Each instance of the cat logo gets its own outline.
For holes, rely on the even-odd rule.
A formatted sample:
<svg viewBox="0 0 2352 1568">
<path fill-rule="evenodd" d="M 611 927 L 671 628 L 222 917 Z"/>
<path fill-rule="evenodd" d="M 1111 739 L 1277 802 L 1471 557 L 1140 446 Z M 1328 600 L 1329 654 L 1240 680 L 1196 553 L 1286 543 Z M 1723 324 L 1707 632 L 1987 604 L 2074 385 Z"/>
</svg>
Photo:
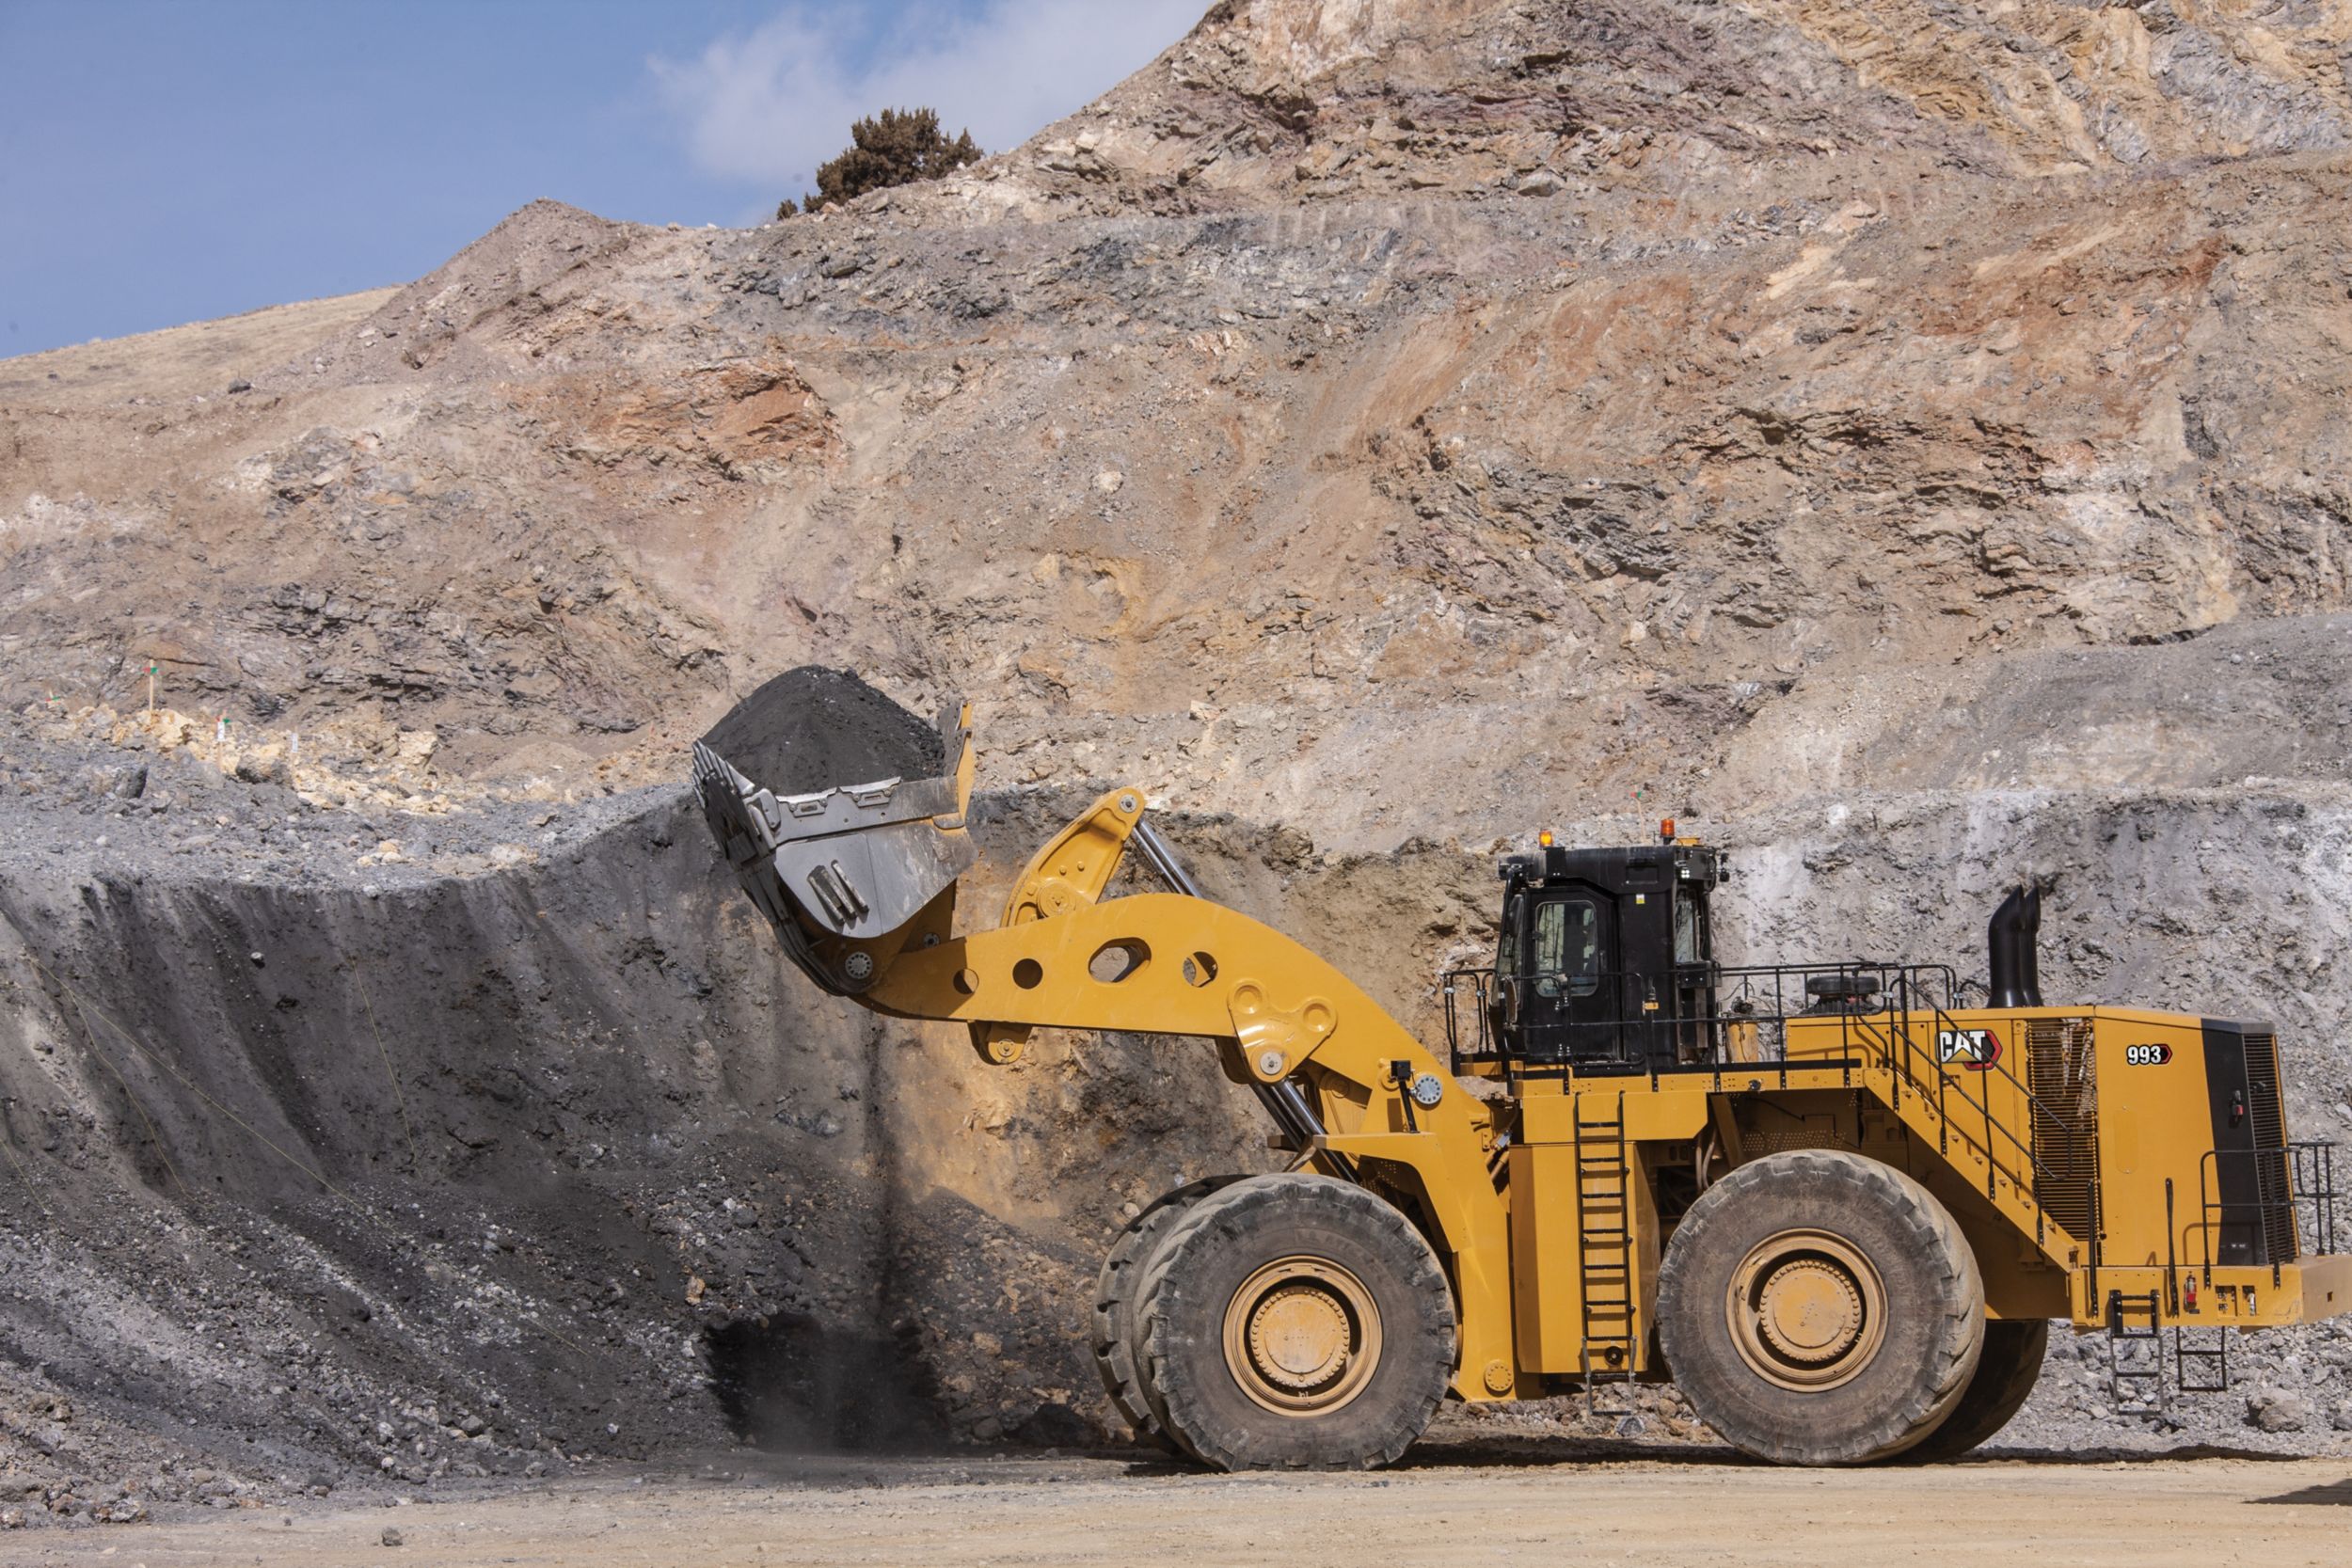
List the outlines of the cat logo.
<svg viewBox="0 0 2352 1568">
<path fill-rule="evenodd" d="M 1983 1070 L 1992 1067 L 1999 1058 L 2002 1043 L 1987 1029 L 1938 1030 L 1937 1040 L 1939 1061 L 1947 1065 L 1957 1062 L 1971 1070 Z"/>
</svg>

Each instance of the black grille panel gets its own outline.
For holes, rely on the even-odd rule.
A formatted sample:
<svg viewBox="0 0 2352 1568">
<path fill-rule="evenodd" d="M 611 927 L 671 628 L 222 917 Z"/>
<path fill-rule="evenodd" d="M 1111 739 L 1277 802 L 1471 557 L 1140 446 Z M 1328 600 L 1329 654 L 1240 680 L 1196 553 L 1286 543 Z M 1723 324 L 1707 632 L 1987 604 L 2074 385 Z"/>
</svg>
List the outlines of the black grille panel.
<svg viewBox="0 0 2352 1568">
<path fill-rule="evenodd" d="M 2295 1195 L 2285 1140 L 2275 1037 L 2269 1024 L 2207 1019 L 2202 1022 L 2202 1039 L 2214 1142 L 2201 1180 L 2205 1234 L 2213 1262 L 2227 1265 L 2280 1265 L 2296 1257 Z"/>
<path fill-rule="evenodd" d="M 2274 1035 L 2249 1033 L 2245 1037 L 2249 1122 L 2253 1132 L 2253 1159 L 2257 1167 L 2264 1262 L 2277 1263 L 2294 1260 L 2297 1252 L 2280 1081 Z"/>
<path fill-rule="evenodd" d="M 2052 1220 L 2078 1240 L 2093 1244 L 2093 1209 L 2097 1172 L 2097 1097 L 2093 1022 L 2089 1019 L 2029 1020 L 2026 1028 L 2027 1087 L 2033 1098 L 2033 1144 L 2036 1199 Z"/>
</svg>

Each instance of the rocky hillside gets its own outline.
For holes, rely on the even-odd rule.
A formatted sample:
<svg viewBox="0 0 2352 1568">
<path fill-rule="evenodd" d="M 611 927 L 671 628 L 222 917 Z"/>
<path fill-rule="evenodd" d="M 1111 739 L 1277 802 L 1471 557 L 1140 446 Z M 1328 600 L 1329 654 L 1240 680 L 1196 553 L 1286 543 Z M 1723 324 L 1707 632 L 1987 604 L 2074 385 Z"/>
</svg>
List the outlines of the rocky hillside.
<svg viewBox="0 0 2352 1568">
<path fill-rule="evenodd" d="M 152 657 L 180 705 L 295 731 L 365 704 L 442 735 L 448 772 L 580 781 L 616 757 L 659 767 L 755 675 L 813 657 L 855 664 L 907 691 L 971 691 L 1002 779 L 1136 774 L 1187 803 L 1295 820 L 1324 841 L 1377 846 L 1425 830 L 1482 834 L 1649 787 L 1738 814 L 1782 792 L 1699 786 L 1756 770 L 1758 717 L 1795 716 L 1874 779 L 1920 766 L 1842 723 L 1853 692 L 1921 667 L 1956 702 L 2041 685 L 2051 654 L 2182 641 L 2226 621 L 2330 610 L 2344 594 L 2351 290 L 2343 18 L 2329 7 L 1771 5 L 1266 4 L 1228 6 L 1097 105 L 942 185 L 748 231 L 653 231 L 539 204 L 405 291 L 9 362 L 0 375 L 6 697 L 132 702 Z M 2057 701 L 2012 713 L 2014 752 L 2080 741 Z M 2163 743 L 2171 684 L 2114 716 Z M 2137 782 L 2153 758 L 2126 746 L 2104 777 Z"/>
<path fill-rule="evenodd" d="M 1435 963 L 1486 941 L 1479 851 L 1540 825 L 1613 835 L 1662 804 L 1748 853 L 1747 949 L 1864 945 L 1972 960 L 1984 903 L 2018 869 L 2052 874 L 2051 969 L 2075 995 L 2273 1014 L 2293 1042 L 2299 1129 L 2352 1123 L 2339 903 L 2352 878 L 2345 718 L 2352 696 L 2352 18 L 2314 0 L 1902 5 L 1890 0 L 1264 0 L 1227 4 L 1099 103 L 948 181 L 746 231 L 649 230 L 538 203 L 406 288 L 0 363 L 0 702 L 19 713 L 19 805 L 113 840 L 15 857 L 1 889 L 19 957 L 133 1014 L 181 1067 L 262 1052 L 239 1113 L 337 1181 L 401 1205 L 452 1202 L 475 1239 L 531 1157 L 594 1159 L 618 1259 L 708 1187 L 664 1117 L 745 1117 L 746 1160 L 796 1192 L 850 1172 L 998 1214 L 1065 1293 L 1116 1207 L 1011 1177 L 1106 1123 L 1086 1041 L 1009 1084 L 892 1073 L 911 1120 L 791 1100 L 815 1089 L 693 1048 L 806 1025 L 862 1096 L 861 1042 L 758 947 L 711 866 L 555 847 L 580 800 L 679 777 L 681 745 L 767 673 L 806 660 L 855 667 L 917 707 L 969 693 L 993 787 L 1133 780 L 1234 837 L 1205 853 L 1422 1023 Z M 9 1080 L 9 1147 L 216 1236 L 217 1259 L 287 1254 L 242 1227 L 278 1198 L 187 1126 L 72 1049 L 73 994 L 16 971 L 9 1031 L 57 1045 Z M 961 1433 L 1098 1417 L 1032 1296 L 907 1309 L 960 1349 L 910 1351 L 921 1406 Z M 364 1051 L 349 977 L 356 955 L 442 971 L 386 1048 L 390 1075 L 449 1119 L 411 1149 L 358 1092 L 327 1116 L 271 1042 L 284 995 L 340 1049 Z M 105 781 L 158 737 L 105 718 L 144 705 L 149 663 L 192 740 L 261 804 L 144 814 Z M 730 1275 L 749 1318 L 790 1312 L 841 1332 L 888 1319 L 898 1209 L 866 1219 L 824 1289 Z M 1074 1192 L 1157 1191 L 1167 1130 L 1089 1153 Z M 560 1062 L 596 1038 L 602 1110 L 535 1130 Z M 483 934 L 418 945 L 363 892 L 406 838 L 405 918 Z M 618 1107 L 636 1038 L 685 1095 L 661 1117 Z M 669 1294 L 595 1321 L 650 1348 L 698 1309 Z M 774 1119 L 778 1096 L 874 1140 L 843 1163 Z M 675 1433 L 722 1430 L 693 1378 L 645 1348 L 646 1397 L 683 1376 Z M 2318 1409 L 2345 1391 L 2309 1345 L 2268 1366 Z M 1248 1123 L 1204 1104 L 1184 1158 L 1239 1158 Z M 191 958 L 228 1002 L 120 999 Z M 483 1334 L 532 1339 L 516 1296 L 479 1283 Z M 646 1013 L 632 964 L 706 984 Z M 588 1430 L 546 1389 L 520 1438 Z M 173 889 L 135 922 L 106 878 Z M 648 951 L 594 908 L 672 924 Z M 515 1084 L 469 1074 L 472 1052 L 513 1053 Z M 247 850 L 291 893 L 245 890 Z"/>
</svg>

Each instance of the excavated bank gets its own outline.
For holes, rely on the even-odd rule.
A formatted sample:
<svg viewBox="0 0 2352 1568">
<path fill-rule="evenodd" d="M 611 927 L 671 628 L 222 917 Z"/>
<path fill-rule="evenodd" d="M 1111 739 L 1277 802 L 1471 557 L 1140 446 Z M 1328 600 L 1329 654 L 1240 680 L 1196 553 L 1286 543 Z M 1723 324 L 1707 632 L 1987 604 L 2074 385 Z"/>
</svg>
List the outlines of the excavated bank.
<svg viewBox="0 0 2352 1568">
<path fill-rule="evenodd" d="M 673 1456 L 754 1438 L 771 1449 L 1098 1439 L 1080 1285 L 1120 1204 L 1191 1169 L 1228 1168 L 1249 1156 L 1221 1080 L 1175 1073 L 1133 1041 L 1096 1049 L 1101 1068 L 1062 1102 L 1017 1110 L 1001 1075 L 985 1085 L 959 1037 L 892 1029 L 810 993 L 730 881 L 682 785 L 582 805 L 533 834 L 538 801 L 420 820 L 401 863 L 355 865 L 351 818 L 168 754 L 111 753 L 13 727 L 8 744 L 11 832 L 0 853 L 0 1141 L 12 1162 L 0 1187 L 0 1412 L 10 1472 L 80 1498 L 129 1479 L 151 1500 L 228 1484 L 262 1496 L 290 1487 L 529 1473 L 572 1455 Z M 534 857 L 493 868 L 481 849 L 523 832 Z M 101 788 L 131 774 L 135 797 Z"/>
</svg>

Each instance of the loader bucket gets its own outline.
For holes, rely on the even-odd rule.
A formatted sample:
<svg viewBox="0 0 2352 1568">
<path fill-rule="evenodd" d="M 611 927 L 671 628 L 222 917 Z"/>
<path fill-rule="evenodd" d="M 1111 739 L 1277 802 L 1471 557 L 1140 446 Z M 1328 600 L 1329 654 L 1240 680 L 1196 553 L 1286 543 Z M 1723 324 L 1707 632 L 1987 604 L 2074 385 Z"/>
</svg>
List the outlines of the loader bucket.
<svg viewBox="0 0 2352 1568">
<path fill-rule="evenodd" d="M 888 698 L 844 673 L 805 666 L 768 682 L 693 746 L 693 775 L 706 819 L 747 893 L 771 921 L 787 951 L 822 988 L 846 995 L 873 974 L 873 962 L 842 953 L 837 964 L 820 958 L 816 945 L 833 937 L 852 943 L 881 941 L 906 925 L 973 863 L 977 854 L 963 822 L 969 784 L 968 726 L 957 707 L 943 713 L 935 734 Z"/>
</svg>

